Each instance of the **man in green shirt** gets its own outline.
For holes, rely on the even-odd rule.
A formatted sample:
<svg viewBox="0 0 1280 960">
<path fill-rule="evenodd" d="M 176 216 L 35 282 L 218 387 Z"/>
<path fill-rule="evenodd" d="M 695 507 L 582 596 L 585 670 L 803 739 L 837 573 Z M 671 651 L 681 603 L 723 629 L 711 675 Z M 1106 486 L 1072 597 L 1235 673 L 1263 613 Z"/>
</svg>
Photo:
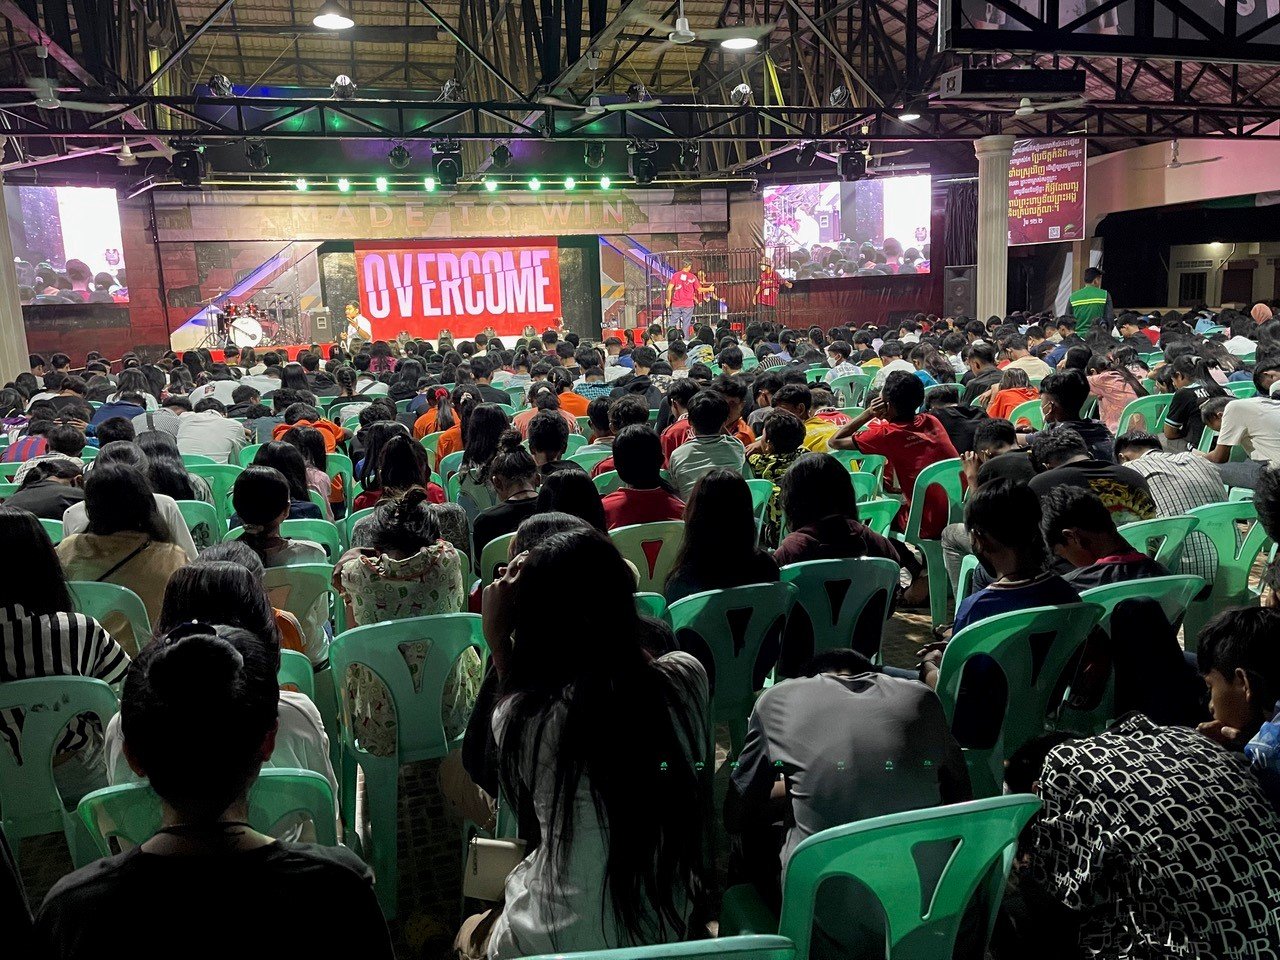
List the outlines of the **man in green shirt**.
<svg viewBox="0 0 1280 960">
<path fill-rule="evenodd" d="M 1069 312 L 1076 321 L 1076 333 L 1082 337 L 1086 335 L 1094 323 L 1100 320 L 1109 328 L 1112 321 L 1112 305 L 1109 293 L 1101 289 L 1103 270 L 1091 266 L 1084 273 L 1084 286 L 1072 293 L 1069 299 Z"/>
</svg>

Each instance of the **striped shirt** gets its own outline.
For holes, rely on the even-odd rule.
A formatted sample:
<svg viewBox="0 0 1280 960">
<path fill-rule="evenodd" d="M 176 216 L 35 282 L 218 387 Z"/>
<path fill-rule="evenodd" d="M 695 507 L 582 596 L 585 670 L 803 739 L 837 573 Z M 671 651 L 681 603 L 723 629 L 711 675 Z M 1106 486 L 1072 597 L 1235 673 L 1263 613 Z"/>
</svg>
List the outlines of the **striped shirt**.
<svg viewBox="0 0 1280 960">
<path fill-rule="evenodd" d="M 1152 450 L 1124 464 L 1146 479 L 1159 516 L 1168 517 L 1184 515 L 1193 508 L 1226 501 L 1226 490 L 1214 465 L 1192 452 L 1169 453 Z M 1188 535 L 1178 573 L 1200 576 L 1209 584 L 1213 583 L 1218 563 L 1217 553 L 1213 544 L 1205 534 L 1194 531 Z"/>
<path fill-rule="evenodd" d="M 0 605 L 0 682 L 55 676 L 82 676 L 96 678 L 113 685 L 123 680 L 130 662 L 126 653 L 95 620 L 82 614 L 61 612 L 52 614 L 30 615 L 18 604 Z M 58 752 L 80 750 L 99 740 L 102 732 L 96 718 L 83 714 L 72 721 L 57 748 Z M 22 709 L 0 709 L 0 736 L 21 763 L 20 739 L 24 717 Z"/>
</svg>

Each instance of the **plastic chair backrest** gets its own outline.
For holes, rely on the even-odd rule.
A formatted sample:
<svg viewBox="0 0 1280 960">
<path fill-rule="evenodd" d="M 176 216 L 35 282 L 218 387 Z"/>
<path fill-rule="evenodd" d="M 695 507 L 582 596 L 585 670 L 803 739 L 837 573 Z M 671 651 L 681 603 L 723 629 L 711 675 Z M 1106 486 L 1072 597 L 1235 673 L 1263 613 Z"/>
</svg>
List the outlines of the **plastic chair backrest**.
<svg viewBox="0 0 1280 960">
<path fill-rule="evenodd" d="M 614 471 L 608 471 L 592 478 L 596 489 L 600 496 L 603 497 L 616 491 L 622 488 L 624 484 L 616 470 Z"/>
<path fill-rule="evenodd" d="M 751 494 L 753 511 L 758 532 L 762 527 L 770 500 L 774 492 L 774 481 L 765 479 L 748 479 L 746 482 Z"/>
<path fill-rule="evenodd" d="M 9 482 L 11 483 L 0 483 L 0 501 L 7 499 L 17 492 L 19 488 L 19 484 Z"/>
<path fill-rule="evenodd" d="M 585 438 L 590 436 L 592 426 L 589 416 L 579 416 L 575 418 L 579 434 Z"/>
<path fill-rule="evenodd" d="M 196 454 L 189 454 L 183 453 L 181 458 L 185 466 L 190 467 L 198 465 L 214 465 L 220 462 L 210 457 Z"/>
<path fill-rule="evenodd" d="M 22 468 L 24 461 L 17 461 L 13 462 L 0 462 L 0 477 L 12 478 Z"/>
<path fill-rule="evenodd" d="M 637 592 L 664 592 L 666 578 L 673 567 L 683 541 L 684 525 L 683 521 L 664 521 L 653 523 L 630 525 L 609 530 L 609 536 L 624 558 L 629 560 L 637 567 L 639 578 L 636 588 Z"/>
<path fill-rule="evenodd" d="M 341 477 L 345 496 L 350 500 L 354 482 L 354 465 L 350 457 L 345 454 L 335 452 L 327 454 L 326 461 L 326 472 L 330 480 Z"/>
<path fill-rule="evenodd" d="M 277 674 L 278 686 L 292 685 L 300 692 L 305 694 L 314 702 L 316 698 L 315 689 L 314 669 L 310 660 L 306 655 L 295 650 L 282 650 L 280 667 Z"/>
<path fill-rule="evenodd" d="M 999 732 L 991 748 L 966 748 L 967 758 L 975 795 L 990 796 L 999 793 L 1003 777 L 1003 763 L 1017 749 L 1042 732 L 1063 674 L 1104 611 L 1097 605 L 1081 603 L 1032 608 L 991 617 L 958 631 L 946 646 L 938 678 L 937 692 L 949 721 L 953 719 L 964 667 L 971 658 L 983 655 L 994 660 L 1006 678 L 1008 694 Z"/>
<path fill-rule="evenodd" d="M 350 544 L 356 528 L 360 521 L 373 513 L 376 507 L 369 507 L 351 512 L 345 521 L 345 526 L 346 542 Z"/>
<path fill-rule="evenodd" d="M 441 460 L 437 472 L 447 480 L 458 471 L 464 455 L 464 451 L 455 451 L 454 453 L 450 453 Z"/>
<path fill-rule="evenodd" d="M 63 830 L 75 860 L 76 855 L 74 822 L 62 805 L 52 771 L 55 750 L 68 723 L 85 713 L 97 716 L 104 730 L 119 708 L 116 695 L 104 681 L 86 677 L 45 677 L 0 683 L 0 712 L 21 710 L 23 715 L 18 744 L 21 763 L 7 743 L 0 743 L 0 827 L 16 851 L 22 838 Z"/>
<path fill-rule="evenodd" d="M 860 521 L 881 536 L 888 536 L 892 522 L 901 509 L 901 502 L 891 498 L 880 498 L 857 503 Z"/>
<path fill-rule="evenodd" d="M 894 592 L 899 582 L 899 565 L 888 558 L 863 558 L 808 561 L 781 567 L 781 581 L 796 586 L 798 605 L 808 617 L 813 629 L 814 655 L 831 649 L 852 648 L 879 662 L 882 635 L 889 615 Z M 883 599 L 876 622 L 859 626 L 863 615 L 877 599 Z"/>
<path fill-rule="evenodd" d="M 1208 536 L 1218 557 L 1211 595 L 1208 601 L 1195 603 L 1187 619 L 1187 648 L 1192 649 L 1194 639 L 1208 617 L 1229 607 L 1255 603 L 1249 588 L 1249 574 L 1258 555 L 1271 547 L 1271 541 L 1260 523 L 1254 522 L 1243 537 L 1237 537 L 1237 522 L 1257 519 L 1256 509 L 1250 500 L 1205 505 L 1187 511 L 1187 515 L 1197 520 L 1196 532 Z"/>
<path fill-rule="evenodd" d="M 932 486 L 940 486 L 946 494 L 949 506 L 949 522 L 960 522 L 964 492 L 962 481 L 962 461 L 958 458 L 952 458 L 932 464 L 921 471 L 917 477 L 912 494 L 905 532 L 905 539 L 909 542 L 917 542 L 921 539 L 920 529 L 927 493 Z"/>
<path fill-rule="evenodd" d="M 1147 554 L 1171 571 L 1178 568 L 1188 534 L 1197 526 L 1198 521 L 1192 516 L 1173 516 L 1155 518 L 1127 523 L 1120 526 L 1117 531 L 1139 552 Z M 1152 544 L 1154 540 L 1156 545 L 1153 553 Z"/>
<path fill-rule="evenodd" d="M 650 592 L 635 593 L 636 604 L 638 612 L 644 615 L 665 620 L 669 623 L 670 619 L 668 606 L 662 594 Z"/>
<path fill-rule="evenodd" d="M 1081 602 L 1099 605 L 1104 610 L 1097 625 L 1105 631 L 1109 631 L 1111 618 L 1117 606 L 1127 600 L 1153 600 L 1160 604 L 1168 623 L 1175 625 L 1181 620 L 1191 599 L 1205 586 L 1202 578 L 1189 575 L 1171 575 L 1116 583 L 1095 587 L 1081 592 Z"/>
<path fill-rule="evenodd" d="M 821 367 L 816 367 L 807 370 L 805 374 L 807 383 L 810 384 L 823 381 L 827 370 Z"/>
<path fill-rule="evenodd" d="M 857 501 L 865 501 L 877 498 L 880 486 L 879 481 L 875 475 L 870 473 L 854 472 L 849 474 Z"/>
<path fill-rule="evenodd" d="M 336 524 L 330 521 L 313 519 L 293 519 L 283 521 L 280 528 L 281 536 L 291 539 L 311 541 L 323 547 L 330 561 L 336 561 L 343 551 L 341 534 Z M 228 531 L 223 540 L 239 539 L 244 533 L 244 527 L 234 527 Z"/>
<path fill-rule="evenodd" d="M 787 865 L 779 933 L 794 942 L 799 957 L 809 957 L 818 890 L 829 877 L 853 877 L 869 890 L 883 910 L 885 926 L 885 955 L 888 960 L 929 960 L 952 956 L 965 912 L 981 887 L 988 911 L 985 930 L 992 927 L 1019 834 L 1041 806 L 1038 799 L 1029 795 L 1009 795 L 887 815 L 825 830 L 799 843 Z M 945 866 L 932 886 L 918 864 L 929 847 L 952 847 Z"/>
<path fill-rule="evenodd" d="M 669 611 L 679 647 L 697 655 L 710 654 L 711 662 L 704 662 L 711 685 L 713 716 L 718 720 L 739 724 L 746 722 L 762 682 L 772 663 L 757 665 L 757 660 L 766 641 L 777 640 L 779 647 L 783 631 L 798 594 L 797 587 L 788 583 L 770 583 L 701 592 L 682 599 L 670 605 Z M 700 649 L 699 639 L 706 649 Z"/>
<path fill-rule="evenodd" d="M 1228 383 L 1223 385 L 1223 389 L 1238 398 L 1249 398 L 1257 395 L 1257 389 L 1255 384 L 1251 381 L 1238 381 Z"/>
<path fill-rule="evenodd" d="M 882 480 L 887 459 L 884 455 L 866 454 L 855 451 L 828 451 L 829 455 L 841 462 L 852 472 L 861 472 L 873 474 Z"/>
<path fill-rule="evenodd" d="M 305 626 L 310 621 L 310 612 L 320 598 L 329 594 L 332 590 L 333 567 L 326 563 L 309 563 L 267 568 L 264 575 L 264 582 L 272 607 L 288 611 Z M 346 619 L 341 601 L 334 601 L 333 614 L 338 630 Z"/>
<path fill-rule="evenodd" d="M 739 936 L 593 951 L 585 951 L 532 957 L 525 960 L 683 960 L 687 958 L 706 958 L 710 960 L 793 960 L 797 955 L 794 945 L 784 937 L 773 935 L 747 935 Z"/>
<path fill-rule="evenodd" d="M 524 386 L 519 386 L 515 387 L 507 387 L 505 389 L 510 399 L 510 406 L 517 409 L 522 409 L 526 406 L 528 388 Z"/>
<path fill-rule="evenodd" d="M 835 394 L 838 405 L 842 407 L 859 405 L 862 401 L 869 386 L 873 379 L 873 375 L 868 373 L 851 374 L 836 378 L 831 382 L 830 387 Z"/>
<path fill-rule="evenodd" d="M 1159 433 L 1163 426 L 1168 410 L 1173 398 L 1173 394 L 1158 394 L 1150 396 L 1139 397 L 1124 406 L 1119 423 L 1119 432 L 1130 432 L 1130 417 L 1141 416 L 1144 426 L 1140 428 L 1151 433 Z"/>
<path fill-rule="evenodd" d="M 598 464 L 612 455 L 611 450 L 600 450 L 582 453 L 575 453 L 564 458 L 577 464 L 590 473 Z"/>
<path fill-rule="evenodd" d="M 342 691 L 349 666 L 360 663 L 382 679 L 395 708 L 399 763 L 440 758 L 462 741 L 462 732 L 454 739 L 447 738 L 440 713 L 445 685 L 455 664 L 467 648 L 475 648 L 483 657 L 487 652 L 479 614 L 457 613 L 399 620 L 352 628 L 335 637 L 329 649 L 336 690 Z M 359 752 L 356 730 L 351 721 L 349 699 L 340 696 L 340 736 L 344 750 Z M 412 672 L 400 650 L 400 644 L 426 640 L 426 657 Z"/>
<path fill-rule="evenodd" d="M 243 469 L 240 465 L 224 464 L 197 464 L 189 468 L 189 472 L 202 477 L 210 484 L 213 496 L 213 504 L 218 512 L 219 518 L 225 523 L 230 517 L 230 499 L 235 481 Z"/>
<path fill-rule="evenodd" d="M 145 604 L 135 592 L 121 585 L 107 582 L 67 581 L 76 610 L 102 623 L 113 613 L 118 613 L 124 617 L 130 626 L 137 649 L 141 649 L 151 638 L 151 627 Z"/>
<path fill-rule="evenodd" d="M 567 439 L 566 456 L 572 455 L 579 448 L 587 444 L 587 437 L 579 433 L 580 434 L 570 434 Z"/>
<path fill-rule="evenodd" d="M 315 824 L 315 843 L 326 846 L 336 846 L 336 805 L 331 786 L 324 776 L 314 771 L 294 768 L 263 768 L 249 792 L 249 824 L 256 830 L 269 835 L 280 821 L 295 819 L 300 813 Z M 101 857 L 112 855 L 108 840 L 114 836 L 136 847 L 153 837 L 162 824 L 162 803 L 148 782 L 134 782 L 105 788 L 89 794 L 80 801 L 77 811 Z"/>
<path fill-rule="evenodd" d="M 246 467 L 252 464 L 255 457 L 264 444 L 253 444 L 244 447 L 240 450 L 238 458 L 239 462 L 242 467 Z"/>
<path fill-rule="evenodd" d="M 955 595 L 955 602 L 957 610 L 963 600 L 969 595 L 972 590 L 974 575 L 979 565 L 978 559 L 972 554 L 968 554 L 962 559 Z"/>
<path fill-rule="evenodd" d="M 1016 427 L 1019 419 L 1026 418 L 1034 428 L 1039 429 L 1044 426 L 1043 412 L 1039 398 L 1021 403 L 1010 412 L 1009 419 Z"/>
<path fill-rule="evenodd" d="M 63 537 L 64 530 L 62 521 L 53 519 L 41 518 L 40 524 L 54 545 L 60 543 Z"/>
<path fill-rule="evenodd" d="M 513 418 L 516 412 L 516 407 L 509 404 L 497 404 L 498 408 L 504 413 L 509 421 Z"/>
<path fill-rule="evenodd" d="M 481 586 L 485 586 L 492 582 L 495 578 L 497 567 L 507 564 L 511 542 L 515 539 L 515 533 L 503 535 L 491 541 L 482 548 L 476 574 Z"/>
<path fill-rule="evenodd" d="M 443 434 L 443 431 L 439 431 L 428 434 L 422 438 L 421 443 L 428 454 L 429 462 L 434 466 L 436 462 L 436 454 L 440 438 Z"/>
<path fill-rule="evenodd" d="M 221 523 L 216 507 L 203 501 L 180 500 L 176 502 L 183 519 L 198 549 L 220 542 L 225 532 L 225 526 Z M 201 526 L 209 532 L 207 536 L 201 532 Z"/>
</svg>

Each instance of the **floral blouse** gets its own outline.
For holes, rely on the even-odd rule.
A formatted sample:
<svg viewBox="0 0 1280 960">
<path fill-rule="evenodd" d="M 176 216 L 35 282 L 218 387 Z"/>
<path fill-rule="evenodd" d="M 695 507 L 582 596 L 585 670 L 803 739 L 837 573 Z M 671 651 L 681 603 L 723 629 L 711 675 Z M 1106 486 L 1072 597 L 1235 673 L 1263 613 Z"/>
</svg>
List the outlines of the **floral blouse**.
<svg viewBox="0 0 1280 960">
<path fill-rule="evenodd" d="M 369 549 L 350 550 L 337 566 L 334 582 L 346 602 L 351 621 L 358 626 L 416 617 L 459 612 L 465 609 L 460 557 L 453 545 L 441 539 L 408 558 L 396 559 Z M 343 680 L 343 690 L 362 748 L 377 756 L 390 756 L 396 751 L 397 723 L 394 703 L 384 683 L 366 667 L 354 665 Z M 481 681 L 481 662 L 474 650 L 468 650 L 454 666 L 443 692 L 442 719 L 448 737 L 455 737 L 464 730 Z M 427 640 L 403 642 L 399 647 L 417 691 L 422 687 L 421 667 L 427 656 Z"/>
</svg>

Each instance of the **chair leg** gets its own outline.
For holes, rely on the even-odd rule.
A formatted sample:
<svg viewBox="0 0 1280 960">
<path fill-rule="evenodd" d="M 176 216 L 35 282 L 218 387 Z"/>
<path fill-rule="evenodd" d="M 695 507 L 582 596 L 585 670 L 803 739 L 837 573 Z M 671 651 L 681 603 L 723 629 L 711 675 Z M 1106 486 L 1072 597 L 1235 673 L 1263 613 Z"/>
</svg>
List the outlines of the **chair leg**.
<svg viewBox="0 0 1280 960">
<path fill-rule="evenodd" d="M 356 756 L 339 745 L 337 770 L 339 781 L 339 807 L 344 829 L 349 834 L 354 834 L 357 828 L 356 813 L 358 789 L 358 766 Z"/>
<path fill-rule="evenodd" d="M 398 904 L 398 782 L 399 766 L 396 758 L 373 758 L 364 763 L 369 829 L 365 844 L 366 856 L 375 873 L 375 892 L 386 919 L 396 919 Z"/>
<path fill-rule="evenodd" d="M 934 627 L 946 622 L 949 590 L 949 581 L 944 562 L 940 541 L 921 541 L 919 545 L 925 555 L 929 581 L 929 595 L 931 619 Z"/>
</svg>

